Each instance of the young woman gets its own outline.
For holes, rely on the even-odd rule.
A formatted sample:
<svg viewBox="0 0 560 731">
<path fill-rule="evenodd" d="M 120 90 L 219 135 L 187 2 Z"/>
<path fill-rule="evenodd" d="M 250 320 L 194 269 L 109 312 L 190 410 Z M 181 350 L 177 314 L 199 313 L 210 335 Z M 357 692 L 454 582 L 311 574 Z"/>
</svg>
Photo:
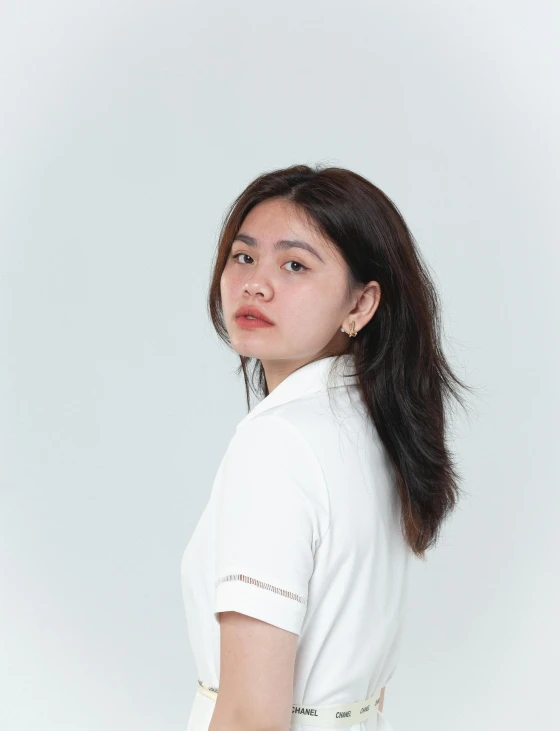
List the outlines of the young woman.
<svg viewBox="0 0 560 731">
<path fill-rule="evenodd" d="M 438 297 L 412 236 L 395 205 L 372 183 L 348 169 L 295 166 L 261 175 L 233 202 L 220 233 L 209 296 L 209 310 L 217 333 L 239 356 L 249 410 L 251 390 L 262 398 L 239 423 L 217 471 L 211 495 L 185 551 L 181 571 L 189 634 L 199 680 L 186 731 L 284 731 L 292 725 L 367 731 L 392 729 L 383 710 L 385 687 L 396 669 L 405 615 L 408 568 L 412 556 L 423 558 L 459 497 L 459 480 L 446 445 L 446 407 L 451 395 L 463 404 L 458 387 L 467 388 L 453 373 L 441 350 Z"/>
</svg>

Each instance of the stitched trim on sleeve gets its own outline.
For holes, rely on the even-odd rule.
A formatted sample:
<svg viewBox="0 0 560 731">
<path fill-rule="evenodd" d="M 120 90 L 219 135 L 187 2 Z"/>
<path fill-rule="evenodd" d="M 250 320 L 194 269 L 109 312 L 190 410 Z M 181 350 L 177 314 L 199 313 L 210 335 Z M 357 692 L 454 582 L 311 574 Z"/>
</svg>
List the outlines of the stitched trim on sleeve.
<svg viewBox="0 0 560 731">
<path fill-rule="evenodd" d="M 255 585 L 299 602 L 303 604 L 307 603 L 306 598 L 292 592 L 290 592 L 259 580 L 242 574 L 231 574 L 219 578 L 216 582 L 216 586 L 225 581 L 243 581 Z"/>
</svg>

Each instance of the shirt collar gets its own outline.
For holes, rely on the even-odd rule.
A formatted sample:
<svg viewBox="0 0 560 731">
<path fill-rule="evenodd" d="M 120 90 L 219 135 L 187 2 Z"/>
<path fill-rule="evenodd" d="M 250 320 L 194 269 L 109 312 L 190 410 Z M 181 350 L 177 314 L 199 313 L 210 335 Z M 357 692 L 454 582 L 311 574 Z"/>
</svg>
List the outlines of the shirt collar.
<svg viewBox="0 0 560 731">
<path fill-rule="evenodd" d="M 358 377 L 353 375 L 355 368 L 353 354 L 343 354 L 338 356 L 330 356 L 306 364 L 295 370 L 276 386 L 270 393 L 254 406 L 252 410 L 241 420 L 240 424 L 254 417 L 268 409 L 331 387 L 334 388 L 359 383 Z"/>
</svg>

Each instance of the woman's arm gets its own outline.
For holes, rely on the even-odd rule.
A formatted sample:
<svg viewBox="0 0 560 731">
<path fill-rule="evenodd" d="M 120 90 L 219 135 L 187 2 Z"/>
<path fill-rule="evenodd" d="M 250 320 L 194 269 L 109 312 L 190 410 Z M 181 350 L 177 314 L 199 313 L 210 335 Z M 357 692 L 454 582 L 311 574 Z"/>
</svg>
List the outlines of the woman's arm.
<svg viewBox="0 0 560 731">
<path fill-rule="evenodd" d="M 219 690 L 215 708 L 208 731 L 284 731 L 290 726 L 292 718 L 293 686 L 294 672 L 298 635 L 258 619 L 233 611 L 219 612 L 220 622 L 220 667 Z"/>
<path fill-rule="evenodd" d="M 292 716 L 294 672 L 298 635 L 242 613 L 228 611 L 220 613 L 220 672 L 218 697 L 208 731 L 246 731 L 251 728 L 260 731 L 283 731 L 290 726 Z M 383 711 L 385 686 L 381 691 L 378 710 Z"/>
<path fill-rule="evenodd" d="M 385 687 L 383 687 L 381 691 L 380 697 L 380 701 L 378 705 L 378 710 L 381 711 L 383 710 L 383 704 L 385 691 Z"/>
</svg>

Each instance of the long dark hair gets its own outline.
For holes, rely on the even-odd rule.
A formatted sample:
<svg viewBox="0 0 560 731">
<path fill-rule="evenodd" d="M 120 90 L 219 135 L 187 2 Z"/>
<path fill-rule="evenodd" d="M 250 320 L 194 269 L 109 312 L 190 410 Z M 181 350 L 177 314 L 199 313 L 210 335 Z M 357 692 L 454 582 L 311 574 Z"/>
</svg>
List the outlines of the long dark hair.
<svg viewBox="0 0 560 731">
<path fill-rule="evenodd" d="M 394 469 L 402 506 L 402 526 L 405 539 L 416 556 L 423 559 L 426 550 L 436 542 L 443 522 L 455 506 L 461 491 L 458 475 L 446 441 L 448 419 L 447 408 L 452 398 L 465 407 L 458 388 L 470 389 L 453 372 L 442 351 L 440 305 L 437 292 L 413 237 L 397 207 L 379 188 L 355 172 L 337 167 L 296 165 L 260 174 L 233 202 L 223 220 L 212 269 L 208 301 L 210 317 L 220 338 L 230 344 L 223 317 L 220 289 L 220 280 L 233 242 L 245 217 L 254 206 L 267 199 L 278 198 L 290 201 L 329 239 L 337 246 L 348 267 L 348 288 L 374 280 L 381 286 L 381 300 L 373 316 L 356 337 L 349 337 L 345 353 L 353 353 L 362 396 Z M 241 355 L 238 373 L 243 372 L 248 410 L 250 406 L 250 390 L 264 397 L 268 394 L 262 361 Z M 249 363 L 255 361 L 249 375 Z"/>
</svg>

